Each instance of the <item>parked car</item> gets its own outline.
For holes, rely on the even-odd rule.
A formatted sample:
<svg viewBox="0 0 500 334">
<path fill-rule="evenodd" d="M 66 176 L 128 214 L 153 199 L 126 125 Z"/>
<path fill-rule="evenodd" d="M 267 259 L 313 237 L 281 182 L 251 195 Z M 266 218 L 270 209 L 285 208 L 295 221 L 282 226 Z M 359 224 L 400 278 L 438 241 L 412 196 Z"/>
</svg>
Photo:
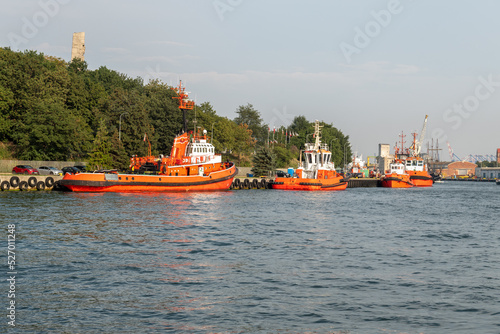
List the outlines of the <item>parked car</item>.
<svg viewBox="0 0 500 334">
<path fill-rule="evenodd" d="M 276 176 L 279 177 L 290 177 L 290 175 L 286 172 L 280 170 L 276 170 L 272 173 Z"/>
<path fill-rule="evenodd" d="M 12 173 L 17 174 L 38 174 L 39 176 L 39 171 L 35 168 L 29 165 L 17 165 L 12 169 Z"/>
<path fill-rule="evenodd" d="M 77 168 L 72 166 L 67 166 L 69 167 L 63 167 L 62 169 L 63 175 L 67 174 L 68 173 L 74 174 L 82 172 L 81 171 L 81 170 Z"/>
<path fill-rule="evenodd" d="M 82 172 L 86 172 L 87 171 L 86 166 L 80 165 L 75 165 L 74 167 L 78 169 Z"/>
<path fill-rule="evenodd" d="M 63 171 L 54 167 L 46 166 L 42 166 L 38 168 L 40 175 L 62 175 L 63 173 Z"/>
</svg>

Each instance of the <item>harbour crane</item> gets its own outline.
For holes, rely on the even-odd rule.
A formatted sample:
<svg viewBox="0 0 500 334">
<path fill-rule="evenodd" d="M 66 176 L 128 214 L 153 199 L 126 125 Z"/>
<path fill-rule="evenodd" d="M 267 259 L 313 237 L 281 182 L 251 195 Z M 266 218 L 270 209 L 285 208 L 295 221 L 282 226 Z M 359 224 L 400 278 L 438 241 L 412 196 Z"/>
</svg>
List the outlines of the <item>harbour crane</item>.
<svg viewBox="0 0 500 334">
<path fill-rule="evenodd" d="M 450 158 L 451 163 L 452 162 L 459 161 L 465 161 L 465 159 L 462 159 L 455 154 L 448 140 L 447 142 Z"/>
<path fill-rule="evenodd" d="M 447 143 L 448 149 L 449 151 L 450 161 L 454 161 L 453 160 L 454 156 L 453 158 L 454 153 L 448 140 Z"/>
<path fill-rule="evenodd" d="M 426 115 L 425 118 L 423 126 L 418 140 L 414 140 L 414 144 L 412 146 L 413 154 L 414 156 L 418 156 L 420 154 L 422 146 L 423 141 L 425 137 L 426 132 L 428 115 Z"/>
</svg>

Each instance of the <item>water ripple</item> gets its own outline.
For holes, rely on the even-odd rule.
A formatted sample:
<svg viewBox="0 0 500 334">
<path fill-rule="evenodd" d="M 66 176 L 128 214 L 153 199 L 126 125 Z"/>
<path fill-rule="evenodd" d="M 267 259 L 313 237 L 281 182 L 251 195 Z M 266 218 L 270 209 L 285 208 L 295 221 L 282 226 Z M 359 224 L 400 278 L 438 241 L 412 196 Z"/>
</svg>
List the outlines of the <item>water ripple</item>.
<svg viewBox="0 0 500 334">
<path fill-rule="evenodd" d="M 498 333 L 500 308 L 500 227 L 497 223 L 499 205 L 494 200 L 500 187 L 482 183 L 446 183 L 432 188 L 395 191 L 384 189 L 350 189 L 344 192 L 318 193 L 266 191 L 241 191 L 201 194 L 93 194 L 18 192 L 0 193 L 2 220 L 17 224 L 19 257 L 19 331 L 28 332 L 224 333 Z M 21 209 L 31 214 L 20 215 Z"/>
</svg>

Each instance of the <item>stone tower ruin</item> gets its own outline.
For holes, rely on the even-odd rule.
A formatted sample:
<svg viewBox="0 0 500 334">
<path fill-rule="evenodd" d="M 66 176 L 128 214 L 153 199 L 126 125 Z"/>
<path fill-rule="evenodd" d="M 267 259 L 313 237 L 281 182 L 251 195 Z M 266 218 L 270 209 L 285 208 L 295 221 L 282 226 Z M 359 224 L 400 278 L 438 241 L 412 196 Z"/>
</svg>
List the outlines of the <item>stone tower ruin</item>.
<svg viewBox="0 0 500 334">
<path fill-rule="evenodd" d="M 77 58 L 83 61 L 84 61 L 85 47 L 85 32 L 80 32 L 78 33 L 74 33 L 73 35 L 73 39 L 71 56 L 71 60 Z"/>
</svg>

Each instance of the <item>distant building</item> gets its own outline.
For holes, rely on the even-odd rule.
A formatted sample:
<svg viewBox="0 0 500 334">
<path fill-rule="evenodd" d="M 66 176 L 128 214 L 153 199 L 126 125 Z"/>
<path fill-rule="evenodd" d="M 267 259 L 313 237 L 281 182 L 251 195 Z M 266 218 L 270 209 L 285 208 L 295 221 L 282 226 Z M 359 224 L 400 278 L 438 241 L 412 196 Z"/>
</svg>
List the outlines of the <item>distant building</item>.
<svg viewBox="0 0 500 334">
<path fill-rule="evenodd" d="M 393 161 L 394 157 L 394 155 L 390 154 L 390 144 L 379 144 L 379 150 L 377 158 L 377 162 L 378 166 L 380 172 L 383 173 L 388 170 L 389 170 L 389 164 Z"/>
<path fill-rule="evenodd" d="M 500 163 L 500 148 L 498 149 L 497 150 L 497 156 L 496 154 L 497 163 Z"/>
<path fill-rule="evenodd" d="M 469 162 L 462 161 L 458 161 L 442 165 L 443 169 L 442 168 L 441 173 L 444 178 L 461 177 L 467 177 L 467 176 L 471 177 L 476 175 L 476 169 L 477 165 L 473 163 Z"/>
<path fill-rule="evenodd" d="M 85 46 L 85 32 L 81 32 L 77 33 L 74 33 L 73 36 L 72 49 L 71 56 L 71 60 L 76 59 L 74 58 L 80 59 L 84 62 Z"/>
<path fill-rule="evenodd" d="M 476 167 L 475 173 L 476 177 L 484 179 L 500 179 L 500 167 Z"/>
</svg>

